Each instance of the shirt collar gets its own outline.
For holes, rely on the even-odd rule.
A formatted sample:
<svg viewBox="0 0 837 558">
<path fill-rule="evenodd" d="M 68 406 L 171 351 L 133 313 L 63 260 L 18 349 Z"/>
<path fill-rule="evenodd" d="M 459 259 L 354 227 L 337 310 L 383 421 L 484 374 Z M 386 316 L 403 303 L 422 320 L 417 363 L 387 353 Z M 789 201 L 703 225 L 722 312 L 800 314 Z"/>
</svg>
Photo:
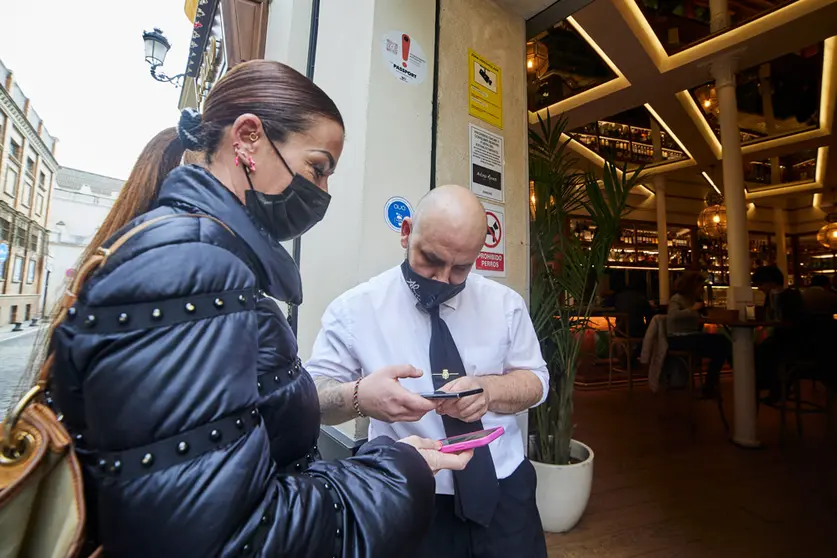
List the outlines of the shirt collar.
<svg viewBox="0 0 837 558">
<path fill-rule="evenodd" d="M 452 310 L 456 310 L 458 308 L 459 300 L 463 293 L 459 293 L 447 301 L 442 303 L 442 305 L 452 309 Z M 466 287 L 465 289 L 467 289 L 467 285 Z"/>
</svg>

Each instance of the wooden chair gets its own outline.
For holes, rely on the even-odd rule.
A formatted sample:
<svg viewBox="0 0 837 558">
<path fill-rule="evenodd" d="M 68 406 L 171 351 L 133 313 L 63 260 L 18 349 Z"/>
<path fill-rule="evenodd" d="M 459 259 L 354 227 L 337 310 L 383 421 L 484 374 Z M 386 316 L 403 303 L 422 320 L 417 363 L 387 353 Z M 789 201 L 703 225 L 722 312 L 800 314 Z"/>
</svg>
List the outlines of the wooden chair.
<svg viewBox="0 0 837 558">
<path fill-rule="evenodd" d="M 803 429 L 802 414 L 822 414 L 826 416 L 827 424 L 827 433 L 830 440 L 834 440 L 834 422 L 833 418 L 834 402 L 837 397 L 837 376 L 833 365 L 834 359 L 832 345 L 837 336 L 837 321 L 830 317 L 810 316 L 803 325 L 801 338 L 794 342 L 790 342 L 787 350 L 783 350 L 778 370 L 781 387 L 779 402 L 764 404 L 780 411 L 780 444 L 784 445 L 787 422 L 787 412 L 792 411 L 795 415 L 798 437 L 802 437 Z M 825 389 L 825 404 L 803 398 L 802 383 L 810 380 L 813 393 L 817 392 L 816 384 L 821 383 Z M 757 405 L 762 404 L 761 400 L 757 398 Z M 793 393 L 789 393 L 791 386 Z"/>
<path fill-rule="evenodd" d="M 687 377 L 686 388 L 689 405 L 689 415 L 690 429 L 693 436 L 696 432 L 695 392 L 694 371 L 694 356 L 692 352 L 688 351 L 681 351 L 669 349 L 666 354 L 666 359 L 671 358 L 680 361 L 686 369 Z M 671 382 L 670 377 L 666 382 L 666 391 L 670 390 Z"/>
<path fill-rule="evenodd" d="M 778 410 L 780 414 L 780 445 L 784 445 L 786 439 L 787 411 L 794 411 L 797 429 L 797 435 L 801 438 L 803 434 L 802 414 L 820 414 L 825 415 L 827 422 L 827 432 L 829 439 L 833 439 L 833 416 L 834 402 L 837 397 L 837 389 L 833 382 L 825 382 L 823 363 L 815 359 L 798 358 L 786 359 L 780 364 L 781 392 L 779 401 L 775 403 L 762 402 L 760 398 L 756 405 L 761 404 Z M 810 380 L 815 386 L 817 382 L 823 383 L 826 389 L 826 402 L 824 406 L 818 402 L 802 399 L 802 384 L 804 380 Z M 790 401 L 789 386 L 793 386 L 793 395 Z"/>
<path fill-rule="evenodd" d="M 635 348 L 642 346 L 644 338 L 640 337 L 632 337 L 630 331 L 630 325 L 627 314 L 613 314 L 605 317 L 608 325 L 609 335 L 609 359 L 608 390 L 612 387 L 613 372 L 624 373 L 627 375 L 629 394 L 633 389 L 633 357 Z M 622 367 L 618 362 L 614 366 L 614 353 L 615 349 L 620 348 L 625 351 L 626 359 L 626 366 Z M 625 317 L 625 331 L 622 331 L 617 325 L 617 319 Z"/>
<path fill-rule="evenodd" d="M 678 360 L 682 362 L 686 369 L 688 378 L 686 388 L 688 392 L 690 409 L 689 408 L 691 426 L 693 434 L 696 428 L 696 421 L 695 417 L 694 404 L 697 399 L 697 392 L 695 382 L 695 375 L 696 371 L 699 379 L 701 390 L 705 382 L 703 371 L 703 359 L 696 356 L 692 351 L 682 350 L 676 350 L 668 349 L 667 356 Z M 729 425 L 725 413 L 720 385 L 715 400 L 721 421 L 726 433 L 729 433 Z"/>
</svg>

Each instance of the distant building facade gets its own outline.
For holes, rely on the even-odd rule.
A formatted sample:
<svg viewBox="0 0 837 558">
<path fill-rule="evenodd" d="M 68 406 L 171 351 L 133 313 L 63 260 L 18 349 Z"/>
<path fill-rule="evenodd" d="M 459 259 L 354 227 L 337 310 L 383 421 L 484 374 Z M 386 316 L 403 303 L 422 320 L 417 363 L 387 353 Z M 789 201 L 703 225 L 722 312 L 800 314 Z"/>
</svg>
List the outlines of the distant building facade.
<svg viewBox="0 0 837 558">
<path fill-rule="evenodd" d="M 62 167 L 58 172 L 52 199 L 52 204 L 48 224 L 50 235 L 50 247 L 49 251 L 51 272 L 47 292 L 47 306 L 50 310 L 58 302 L 64 291 L 66 282 L 74 274 L 81 256 L 113 205 L 125 181 L 80 170 Z"/>
<path fill-rule="evenodd" d="M 23 321 L 40 316 L 44 301 L 43 295 L 47 272 L 48 237 L 47 228 L 51 197 L 58 165 L 55 156 L 57 139 L 50 135 L 44 124 L 15 80 L 12 72 L 0 60 L 0 261 L 0 326 Z"/>
</svg>

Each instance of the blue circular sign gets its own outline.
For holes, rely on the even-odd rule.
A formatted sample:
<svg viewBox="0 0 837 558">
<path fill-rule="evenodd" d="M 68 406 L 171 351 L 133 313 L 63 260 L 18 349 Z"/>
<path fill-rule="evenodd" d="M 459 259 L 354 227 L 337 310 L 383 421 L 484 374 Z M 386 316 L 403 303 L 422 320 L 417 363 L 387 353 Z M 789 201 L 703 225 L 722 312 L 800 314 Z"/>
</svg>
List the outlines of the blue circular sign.
<svg viewBox="0 0 837 558">
<path fill-rule="evenodd" d="M 0 264 L 4 263 L 7 259 L 9 254 L 9 249 L 8 244 L 4 242 L 5 243 L 0 243 Z"/>
<path fill-rule="evenodd" d="M 412 208 L 409 202 L 404 197 L 392 197 L 386 202 L 384 212 L 387 225 L 396 232 L 400 232 L 403 220 L 412 216 Z"/>
</svg>

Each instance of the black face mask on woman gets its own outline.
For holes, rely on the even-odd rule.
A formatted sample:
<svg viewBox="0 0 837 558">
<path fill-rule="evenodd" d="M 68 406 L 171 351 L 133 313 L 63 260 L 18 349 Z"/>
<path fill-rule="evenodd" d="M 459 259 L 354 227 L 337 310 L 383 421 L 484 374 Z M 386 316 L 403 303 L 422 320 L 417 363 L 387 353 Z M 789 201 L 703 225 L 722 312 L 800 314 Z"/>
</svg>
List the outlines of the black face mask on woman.
<svg viewBox="0 0 837 558">
<path fill-rule="evenodd" d="M 331 196 L 302 175 L 293 172 L 279 151 L 270 139 L 266 137 L 268 142 L 293 178 L 285 190 L 278 194 L 267 194 L 257 191 L 253 186 L 247 165 L 243 166 L 250 190 L 245 193 L 245 207 L 260 221 L 272 238 L 281 242 L 299 237 L 323 219 L 328 208 Z"/>
</svg>

